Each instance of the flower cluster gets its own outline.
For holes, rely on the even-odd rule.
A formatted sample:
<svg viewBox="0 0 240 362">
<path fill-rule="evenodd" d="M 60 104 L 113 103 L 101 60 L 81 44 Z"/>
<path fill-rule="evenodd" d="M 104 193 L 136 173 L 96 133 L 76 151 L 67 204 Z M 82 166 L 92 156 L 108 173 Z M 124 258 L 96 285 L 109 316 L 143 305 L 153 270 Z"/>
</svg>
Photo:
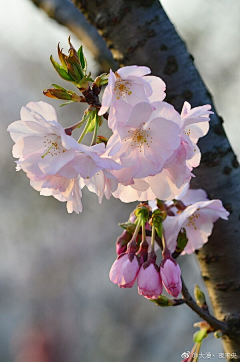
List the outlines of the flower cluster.
<svg viewBox="0 0 240 362">
<path fill-rule="evenodd" d="M 182 286 L 180 277 L 181 273 L 180 267 L 172 257 L 170 251 L 166 248 L 162 251 L 163 258 L 159 267 L 156 262 L 157 256 L 154 250 L 154 231 L 152 232 L 151 245 L 151 249 L 149 240 L 147 241 L 145 234 L 145 229 L 146 225 L 149 230 L 149 223 L 145 223 L 146 219 L 136 219 L 134 230 L 131 240 L 128 236 L 132 233 L 124 229 L 123 233 L 118 239 L 116 245 L 116 249 L 118 256 L 111 268 L 109 275 L 111 281 L 115 284 L 122 288 L 131 288 L 137 279 L 138 293 L 148 299 L 156 299 L 162 294 L 163 284 L 168 293 L 175 297 L 177 297 L 181 291 Z M 142 235 L 139 239 L 140 221 L 142 226 L 141 231 Z M 141 204 L 138 208 L 148 208 Z M 130 225 L 133 220 L 131 215 L 130 220 Z M 120 250 L 119 248 L 120 242 L 122 246 Z"/>
<path fill-rule="evenodd" d="M 104 144 L 95 145 L 91 147 L 79 143 L 71 136 L 67 134 L 63 128 L 57 121 L 57 117 L 54 108 L 50 105 L 44 102 L 31 102 L 26 107 L 22 107 L 21 112 L 21 120 L 12 123 L 8 128 L 12 138 L 16 143 L 13 148 L 13 156 L 19 158 L 17 162 L 17 170 L 22 169 L 27 175 L 30 180 L 32 187 L 39 191 L 44 196 L 53 196 L 60 201 L 66 201 L 68 213 L 74 211 L 78 213 L 82 211 L 81 196 L 81 192 L 82 184 L 95 177 L 96 181 L 95 183 L 96 191 L 100 199 L 105 195 L 109 198 L 109 193 L 114 191 L 118 185 L 114 181 L 115 177 L 108 172 L 122 167 L 113 160 L 104 156 L 105 149 Z"/>
<path fill-rule="evenodd" d="M 85 186 L 92 192 L 97 193 L 100 203 L 104 195 L 108 198 L 112 195 L 124 202 L 151 200 L 157 199 L 170 200 L 178 195 L 184 185 L 190 181 L 193 167 L 198 166 L 200 159 L 200 153 L 196 144 L 199 138 L 206 134 L 208 128 L 210 109 L 208 105 L 191 109 L 190 105 L 185 101 L 181 115 L 170 105 L 163 101 L 165 94 L 165 84 L 160 78 L 148 75 L 151 71 L 147 67 L 130 66 L 119 69 L 116 73 L 110 71 L 108 84 L 103 94 L 102 106 L 90 106 L 79 125 L 86 121 L 85 128 L 78 142 L 71 135 L 73 130 L 77 129 L 76 125 L 65 129 L 58 123 L 54 108 L 45 102 L 32 102 L 21 109 L 21 120 L 12 123 L 8 128 L 12 138 L 16 143 L 13 148 L 13 156 L 17 158 L 17 170 L 22 169 L 27 175 L 31 181 L 31 186 L 47 197 L 51 195 L 61 201 L 66 201 L 68 212 L 74 211 L 78 213 L 82 211 L 81 196 L 81 189 Z M 101 143 L 102 138 L 96 135 L 102 121 L 102 117 L 110 107 L 108 123 L 114 134 L 108 139 Z M 89 146 L 80 143 L 86 132 L 94 131 L 94 142 Z M 65 92 L 61 89 L 51 90 L 51 96 Z M 84 93 L 89 100 L 89 90 L 85 81 Z"/>
<path fill-rule="evenodd" d="M 44 102 L 32 102 L 21 108 L 21 119 L 9 125 L 8 130 L 14 142 L 13 155 L 17 160 L 17 170 L 23 170 L 29 179 L 31 186 L 45 196 L 52 196 L 60 201 L 67 203 L 68 212 L 80 213 L 82 209 L 82 188 L 86 186 L 89 190 L 97 195 L 100 204 L 104 196 L 108 199 L 112 195 L 124 202 L 138 201 L 143 202 L 149 201 L 149 207 L 144 203 L 137 208 L 124 227 L 124 233 L 117 239 L 116 250 L 118 256 L 110 271 L 110 280 L 122 288 L 132 287 L 137 279 L 139 293 L 147 298 L 158 300 L 164 286 L 167 292 L 176 298 L 181 291 L 181 270 L 176 261 L 177 256 L 185 253 L 189 254 L 203 246 L 212 231 L 213 223 L 220 217 L 226 220 L 229 214 L 224 208 L 220 200 L 209 200 L 204 190 L 188 190 L 193 169 L 199 165 L 201 156 L 197 143 L 208 132 L 211 110 L 210 104 L 193 108 L 188 102 L 184 103 L 181 113 L 177 113 L 173 106 L 164 101 L 166 85 L 159 77 L 148 75 L 152 72 L 148 67 L 135 65 L 123 67 L 115 72 L 111 71 L 109 75 L 103 74 L 93 80 L 87 70 L 87 63 L 81 47 L 77 52 L 69 40 L 70 49 L 67 57 L 58 46 L 58 53 L 61 65 L 51 59 L 53 66 L 60 76 L 76 86 L 81 95 L 54 84 L 52 89 L 45 90 L 43 94 L 52 98 L 63 99 L 67 103 L 80 102 L 89 104 L 80 122 L 64 129 L 58 122 L 56 112 L 52 106 Z M 106 119 L 112 134 L 109 139 L 99 134 L 99 129 Z M 85 125 L 78 141 L 72 136 L 72 132 Z M 93 133 L 91 144 L 87 145 L 82 142 L 87 133 Z M 162 262 L 157 264 L 156 249 L 162 248 Z M 101 86 L 107 84 L 102 97 L 102 105 L 99 99 Z"/>
</svg>

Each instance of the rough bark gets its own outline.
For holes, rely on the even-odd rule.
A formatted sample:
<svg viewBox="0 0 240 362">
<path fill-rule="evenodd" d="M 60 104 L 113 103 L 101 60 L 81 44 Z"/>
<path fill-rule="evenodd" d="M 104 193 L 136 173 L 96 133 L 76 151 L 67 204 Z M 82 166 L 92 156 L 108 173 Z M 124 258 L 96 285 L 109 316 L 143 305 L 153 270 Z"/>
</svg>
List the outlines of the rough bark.
<svg viewBox="0 0 240 362">
<path fill-rule="evenodd" d="M 150 67 L 153 74 L 162 77 L 167 85 L 167 101 L 174 105 L 177 110 L 181 109 L 184 100 L 188 101 L 194 106 L 212 103 L 214 113 L 211 119 L 211 126 L 208 135 L 201 140 L 200 145 L 202 156 L 201 166 L 195 171 L 197 177 L 193 181 L 193 186 L 204 188 L 208 193 L 210 198 L 218 198 L 222 200 L 225 206 L 231 213 L 229 221 L 218 221 L 210 240 L 198 254 L 201 269 L 209 292 L 216 317 L 222 320 L 227 319 L 232 327 L 234 338 L 224 337 L 225 352 L 236 352 L 240 357 L 240 270 L 239 266 L 240 262 L 239 236 L 240 232 L 240 189 L 239 185 L 240 177 L 240 170 L 239 165 L 222 126 L 223 121 L 214 108 L 211 95 L 202 80 L 193 63 L 193 58 L 187 51 L 186 47 L 166 15 L 160 3 L 156 0 L 143 1 L 139 0 L 121 0 L 115 1 L 107 0 L 103 1 L 95 0 L 74 0 L 75 3 L 88 19 L 99 31 L 106 41 L 114 56 L 120 65 L 146 65 Z"/>
<path fill-rule="evenodd" d="M 94 27 L 88 23 L 86 19 L 81 12 L 77 11 L 73 3 L 68 0 L 30 0 L 38 7 L 44 10 L 48 15 L 50 17 L 57 21 L 58 23 L 67 27 L 72 31 L 91 52 L 93 56 L 97 62 L 101 67 L 101 72 L 107 72 L 110 67 L 115 69 L 117 64 L 114 60 L 111 53 L 107 47 L 105 42 Z"/>
</svg>

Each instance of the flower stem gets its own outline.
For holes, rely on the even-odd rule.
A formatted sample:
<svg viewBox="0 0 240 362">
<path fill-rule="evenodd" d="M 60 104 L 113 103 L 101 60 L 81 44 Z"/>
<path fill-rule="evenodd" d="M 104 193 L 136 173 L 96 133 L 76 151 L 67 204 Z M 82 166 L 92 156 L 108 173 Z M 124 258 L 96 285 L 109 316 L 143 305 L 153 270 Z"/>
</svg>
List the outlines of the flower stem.
<svg viewBox="0 0 240 362">
<path fill-rule="evenodd" d="M 163 252 L 166 248 L 167 250 L 167 246 L 166 242 L 164 229 L 162 229 L 162 240 Z"/>
<path fill-rule="evenodd" d="M 151 244 L 151 252 L 155 251 L 154 250 L 155 235 L 155 227 L 153 224 L 152 229 Z"/>
<path fill-rule="evenodd" d="M 98 116 L 96 113 L 96 117 L 94 130 L 92 139 L 91 144 L 91 146 L 95 145 L 97 141 L 97 138 L 99 126 L 99 121 Z"/>
<path fill-rule="evenodd" d="M 64 129 L 66 134 L 71 134 L 73 130 L 74 130 L 81 127 L 85 122 L 86 120 L 84 119 L 79 122 L 71 126 Z"/>
<path fill-rule="evenodd" d="M 142 219 L 142 241 L 146 240 L 146 236 L 145 223 L 144 219 Z"/>
<path fill-rule="evenodd" d="M 80 142 L 82 141 L 84 137 L 87 132 L 88 127 L 91 121 L 91 119 L 88 119 L 88 120 L 83 130 L 81 135 L 80 136 L 78 140 L 78 143 L 82 143 Z"/>
<path fill-rule="evenodd" d="M 142 219 L 140 217 L 139 219 L 136 226 L 135 230 L 133 234 L 132 240 L 136 240 L 139 230 L 141 226 Z"/>
</svg>

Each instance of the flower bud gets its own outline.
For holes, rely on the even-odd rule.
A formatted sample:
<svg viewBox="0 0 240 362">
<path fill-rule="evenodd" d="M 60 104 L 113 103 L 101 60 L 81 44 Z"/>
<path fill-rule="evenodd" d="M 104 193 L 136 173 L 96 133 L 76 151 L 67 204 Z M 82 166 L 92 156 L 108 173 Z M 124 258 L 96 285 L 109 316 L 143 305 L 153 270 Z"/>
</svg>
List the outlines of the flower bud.
<svg viewBox="0 0 240 362">
<path fill-rule="evenodd" d="M 167 258 L 162 260 L 160 267 L 160 273 L 164 287 L 165 287 L 168 293 L 176 298 L 179 294 L 180 293 L 182 288 L 181 275 L 181 270 L 179 266 L 173 258 L 169 257 Z"/>
<path fill-rule="evenodd" d="M 140 260 L 139 261 L 141 266 L 144 262 L 148 261 L 147 260 L 148 254 L 148 249 L 149 245 L 147 241 L 145 240 L 141 242 L 137 254 L 139 256 Z"/>
<path fill-rule="evenodd" d="M 115 284 L 117 284 L 121 288 L 131 288 L 134 284 L 138 274 L 139 270 L 139 263 L 137 258 L 136 255 L 129 257 L 131 256 L 127 253 L 123 254 L 121 254 L 115 261 L 113 264 L 109 273 L 109 277 L 111 281 Z"/>
<path fill-rule="evenodd" d="M 80 96 L 73 92 L 63 88 L 59 86 L 60 87 L 56 88 L 45 89 L 43 92 L 44 95 L 50 97 L 50 98 L 59 99 L 75 102 L 85 102 L 85 98 L 81 96 Z"/>
<path fill-rule="evenodd" d="M 194 295 L 197 303 L 200 308 L 206 309 L 207 307 L 205 295 L 201 290 L 198 285 L 195 285 L 194 291 Z"/>
<path fill-rule="evenodd" d="M 130 240 L 131 240 L 132 236 L 133 235 L 126 230 L 124 230 L 122 234 L 117 238 L 116 245 L 116 251 L 117 255 L 121 255 L 121 254 L 126 252 L 127 250 L 127 245 Z"/>
<path fill-rule="evenodd" d="M 162 283 L 160 275 L 158 266 L 156 264 L 156 254 L 153 252 L 149 254 L 149 258 L 147 262 L 146 262 L 142 265 L 138 274 L 137 282 L 138 286 L 138 293 L 148 299 L 155 299 L 159 297 L 159 296 L 162 292 Z"/>
</svg>

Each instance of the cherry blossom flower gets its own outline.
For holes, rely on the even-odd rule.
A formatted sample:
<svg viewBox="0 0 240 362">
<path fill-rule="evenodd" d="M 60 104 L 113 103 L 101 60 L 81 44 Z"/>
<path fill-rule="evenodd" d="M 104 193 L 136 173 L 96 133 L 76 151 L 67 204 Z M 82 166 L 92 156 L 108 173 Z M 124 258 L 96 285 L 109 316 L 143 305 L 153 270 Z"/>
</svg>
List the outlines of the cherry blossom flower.
<svg viewBox="0 0 240 362">
<path fill-rule="evenodd" d="M 99 112 L 99 115 L 102 115 L 107 112 L 108 108 L 114 106 L 114 103 L 119 100 L 123 100 L 133 106 L 138 103 L 144 101 L 148 101 L 148 97 L 152 96 L 151 101 L 155 101 L 157 99 L 161 102 L 165 97 L 165 84 L 160 78 L 153 76 L 147 76 L 151 71 L 148 67 L 140 66 L 133 65 L 120 68 L 115 73 L 110 70 L 108 85 L 105 90 L 103 94 L 102 101 L 102 106 Z M 153 91 L 154 89 L 154 94 L 152 97 Z M 110 113 L 111 116 L 111 110 Z"/>
<path fill-rule="evenodd" d="M 208 201 L 199 201 L 189 205 L 186 209 L 176 216 L 168 216 L 166 220 L 163 222 L 166 238 L 168 248 L 173 252 L 176 247 L 176 242 L 178 234 L 183 227 L 186 231 L 188 242 L 183 253 L 191 254 L 196 250 L 202 247 L 204 243 L 208 242 L 208 237 L 211 235 L 214 222 L 220 217 L 223 219 L 227 220 L 229 213 L 223 206 L 221 200 L 212 200 Z"/>
<path fill-rule="evenodd" d="M 63 128 L 57 121 L 57 117 L 54 108 L 50 105 L 44 102 L 32 102 L 21 108 L 21 120 L 11 123 L 8 128 L 12 138 L 16 144 L 13 147 L 13 155 L 15 158 L 19 158 L 18 164 L 18 168 L 21 168 L 22 161 L 25 161 L 25 165 L 37 165 L 36 170 L 40 173 L 36 176 L 40 177 L 40 174 L 48 175 L 55 174 L 70 161 L 74 158 L 75 154 L 74 149 L 79 149 L 79 144 L 71 136 L 67 136 Z"/>
<path fill-rule="evenodd" d="M 22 107 L 21 112 L 21 120 L 12 123 L 8 128 L 12 138 L 16 143 L 13 147 L 13 156 L 19 158 L 17 162 L 17 170 L 22 169 L 32 181 L 31 185 L 39 191 L 41 187 L 45 189 L 40 194 L 51 195 L 68 203 L 68 210 L 80 212 L 82 207 L 80 202 L 81 196 L 81 189 L 84 185 L 83 179 L 86 179 L 85 183 L 89 187 L 90 179 L 92 186 L 99 197 L 100 203 L 104 194 L 108 199 L 112 192 L 116 190 L 117 186 L 117 180 L 113 175 L 109 173 L 109 170 L 118 169 L 122 167 L 109 157 L 104 156 L 105 150 L 104 144 L 98 144 L 91 147 L 80 144 L 72 137 L 66 134 L 64 129 L 57 121 L 57 117 L 54 108 L 50 105 L 44 102 L 31 102 L 26 107 Z M 62 191 L 57 187 L 63 187 Z M 70 204 L 75 206 L 71 207 Z"/>
<path fill-rule="evenodd" d="M 137 258 L 135 254 L 132 258 L 128 253 L 124 253 L 126 254 L 121 254 L 115 261 L 112 266 L 110 270 L 109 277 L 112 282 L 122 288 L 131 288 L 134 284 L 138 274 L 139 270 L 139 263 Z"/>
<path fill-rule="evenodd" d="M 163 168 L 165 163 L 172 155 L 174 151 L 180 145 L 180 129 L 177 124 L 172 121 L 172 115 L 167 112 L 164 102 L 158 102 L 157 109 L 153 111 L 151 105 L 146 102 L 142 102 L 133 107 L 128 119 L 125 121 L 124 125 L 118 129 L 118 137 L 115 133 L 109 140 L 106 152 L 113 157 L 116 161 L 121 163 L 123 167 L 120 171 L 113 172 L 120 183 L 127 184 L 133 184 L 133 178 L 139 179 L 159 173 Z"/>
<path fill-rule="evenodd" d="M 21 108 L 21 121 L 13 122 L 8 128 L 12 138 L 16 143 L 13 147 L 13 156 L 20 159 L 17 161 L 18 169 L 23 169 L 32 180 L 38 181 L 45 178 L 48 175 L 53 175 L 57 174 L 70 179 L 75 178 L 79 173 L 83 178 L 91 177 L 98 171 L 106 168 L 111 170 L 122 168 L 113 160 L 101 156 L 105 151 L 105 146 L 101 144 L 91 147 L 80 144 L 72 137 L 66 134 L 64 129 L 57 121 L 57 117 L 54 108 L 49 104 L 42 102 L 33 102 Z"/>
<path fill-rule="evenodd" d="M 182 288 L 181 275 L 181 270 L 179 266 L 175 260 L 170 258 L 167 258 L 162 260 L 160 267 L 160 273 L 162 280 L 164 286 L 168 293 L 176 298 L 179 294 L 180 293 Z"/>
</svg>

